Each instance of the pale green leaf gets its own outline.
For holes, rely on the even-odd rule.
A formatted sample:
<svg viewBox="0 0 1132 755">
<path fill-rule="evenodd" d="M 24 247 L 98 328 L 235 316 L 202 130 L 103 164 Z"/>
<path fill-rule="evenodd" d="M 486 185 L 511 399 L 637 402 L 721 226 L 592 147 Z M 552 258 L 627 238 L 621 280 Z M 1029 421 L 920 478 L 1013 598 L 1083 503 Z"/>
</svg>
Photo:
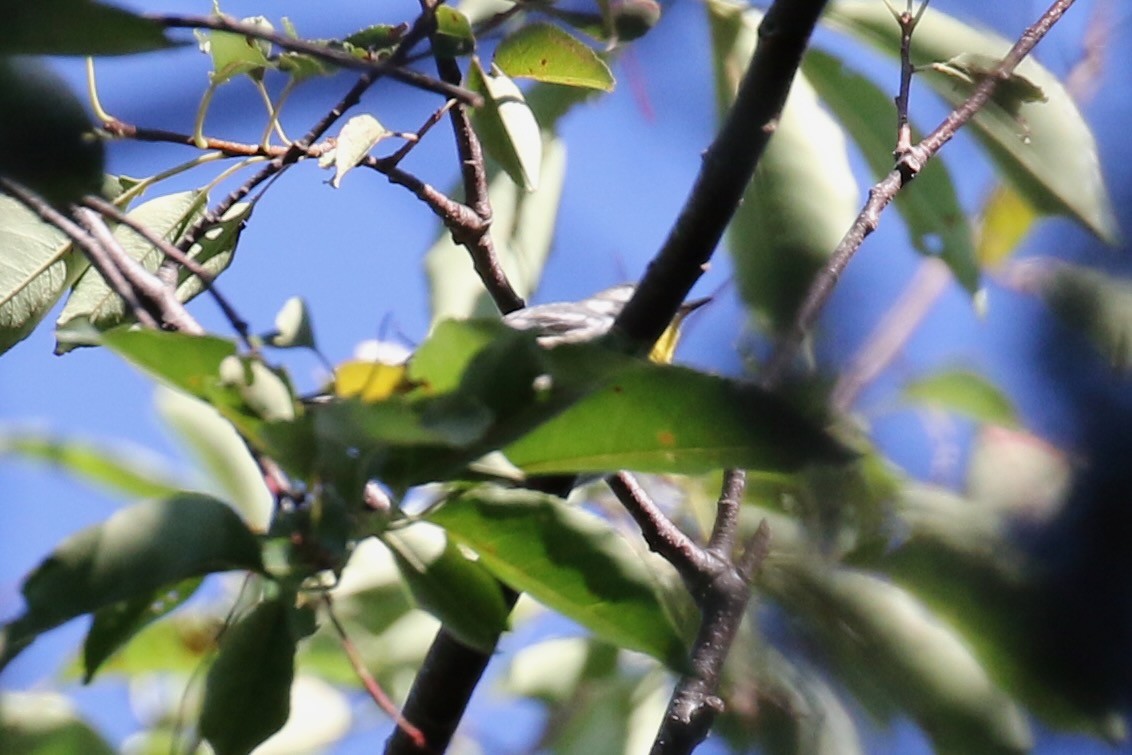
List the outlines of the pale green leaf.
<svg viewBox="0 0 1132 755">
<path fill-rule="evenodd" d="M 1017 413 L 1010 399 L 996 386 L 978 373 L 964 370 L 951 370 L 933 374 L 908 382 L 903 389 L 903 397 L 907 401 L 966 416 L 978 422 L 1014 427 L 1019 423 Z"/>
<path fill-rule="evenodd" d="M 86 259 L 71 247 L 68 239 L 62 232 L 39 220 L 37 216 L 10 197 L 0 196 L 0 276 L 0 354 L 29 335 L 86 267 Z"/>
<path fill-rule="evenodd" d="M 417 604 L 440 620 L 448 631 L 463 642 L 486 653 L 493 652 L 500 635 L 506 627 L 510 608 L 497 581 L 480 562 L 467 556 L 449 540 L 445 532 L 426 523 L 416 523 L 411 526 L 387 531 L 381 537 L 393 554 L 401 574 Z"/>
<path fill-rule="evenodd" d="M 122 323 L 128 317 L 124 302 L 110 287 L 96 269 L 91 267 L 86 270 L 75 286 L 56 322 L 57 329 L 73 327 L 72 321 L 86 323 L 101 331 Z M 197 191 L 186 191 L 159 197 L 145 203 L 128 213 L 129 217 L 169 241 L 174 242 L 203 211 L 207 196 Z M 128 255 L 139 262 L 150 273 L 155 273 L 166 255 L 133 230 L 123 225 L 114 230 L 114 235 Z M 58 353 L 69 349 L 61 340 L 57 346 Z"/>
<path fill-rule="evenodd" d="M 473 123 L 484 147 L 518 185 L 529 191 L 535 191 L 539 187 L 542 146 L 539 126 L 519 89 L 511 79 L 501 72 L 484 72 L 478 60 L 473 59 L 467 74 L 466 87 L 484 96 L 484 105 L 473 113 Z"/>
<path fill-rule="evenodd" d="M 591 48 L 558 27 L 547 23 L 527 24 L 504 39 L 496 49 L 493 62 L 501 71 L 514 78 L 527 78 L 544 82 L 609 91 L 613 89 L 614 79 L 607 65 Z"/>
<path fill-rule="evenodd" d="M 333 163 L 336 172 L 330 183 L 334 188 L 338 188 L 344 175 L 358 165 L 369 153 L 372 148 L 391 134 L 376 118 L 368 114 L 361 114 L 350 119 L 342 128 L 338 136 L 336 145 L 332 154 L 320 159 L 320 166 L 326 167 Z"/>
<path fill-rule="evenodd" d="M 125 495 L 138 498 L 170 495 L 183 487 L 168 468 L 143 449 L 118 446 L 104 442 L 97 443 L 27 431 L 8 430 L 0 432 L 0 456 L 11 455 L 55 466 L 60 470 Z"/>
</svg>

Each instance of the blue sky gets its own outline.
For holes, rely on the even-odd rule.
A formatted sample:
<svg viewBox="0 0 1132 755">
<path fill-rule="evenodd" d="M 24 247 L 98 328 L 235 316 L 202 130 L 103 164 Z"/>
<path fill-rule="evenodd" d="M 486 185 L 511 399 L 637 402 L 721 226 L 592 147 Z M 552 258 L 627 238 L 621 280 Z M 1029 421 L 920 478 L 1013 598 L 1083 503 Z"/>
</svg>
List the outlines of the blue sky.
<svg viewBox="0 0 1132 755">
<path fill-rule="evenodd" d="M 714 105 L 702 9 L 694 2 L 677 2 L 668 8 L 663 24 L 617 63 L 618 92 L 568 117 L 563 124 L 570 160 L 555 249 L 536 300 L 573 299 L 639 275 L 683 200 L 713 131 Z M 256 330 L 269 330 L 276 310 L 292 295 L 303 295 L 311 307 L 321 346 L 333 362 L 347 357 L 357 342 L 380 335 L 386 321 L 411 342 L 422 338 L 428 325 L 427 286 L 419 256 L 438 233 L 434 219 L 412 196 L 372 175 L 350 174 L 338 191 L 325 185 L 329 174 L 301 165 L 273 187 L 256 211 L 232 269 L 220 279 L 222 289 Z M 939 366 L 968 365 L 984 371 L 1013 395 L 1026 421 L 1039 435 L 1071 449 L 1083 438 L 1077 407 L 1048 369 L 1034 367 L 1056 346 L 1077 380 L 1126 409 L 1131 405 L 1127 380 L 1107 374 L 1096 359 L 1030 300 L 991 284 L 987 317 L 977 317 L 962 291 L 951 289 L 890 371 L 864 394 L 861 405 L 872 410 L 876 437 L 913 474 L 928 475 L 931 440 L 918 414 L 889 410 L 891 394 L 903 380 Z M 155 417 L 149 382 L 109 355 L 93 349 L 55 358 L 49 325 L 0 359 L 0 422 L 146 449 L 187 471 L 184 455 Z M 63 537 L 109 516 L 122 502 L 23 462 L 0 458 L 5 503 L 0 506 L 0 619 L 19 611 L 19 579 Z M 206 81 L 207 59 L 191 48 L 97 64 L 103 103 L 114 115 L 140 125 L 187 131 Z M 830 361 L 847 360 L 903 288 L 919 263 L 892 212 L 841 281 L 818 349 Z M 1132 15 L 1116 2 L 1115 30 L 1101 95 L 1085 106 L 1124 228 L 1132 228 L 1132 117 Z M 721 254 L 696 293 L 722 293 L 691 325 L 681 358 L 732 375 L 743 368 L 735 347 L 743 336 L 743 319 L 727 285 L 729 264 Z M 382 18 L 369 16 L 371 3 L 267 3 L 273 20 L 286 13 L 305 36 L 337 36 L 376 21 L 399 21 L 416 3 L 379 3 Z M 1052 218 L 1026 243 L 1024 254 L 1057 254 L 1129 273 L 1127 250 L 1104 250 L 1068 221 Z M 81 628 L 71 625 L 38 643 L 7 671 L 2 685 L 16 689 L 43 685 L 56 671 L 63 652 L 76 646 Z M 208 122 L 208 133 L 254 141 L 262 124 L 251 87 L 239 82 L 220 91 Z M 363 103 L 394 130 L 414 130 L 436 100 L 384 82 Z M 990 3 L 965 1 L 939 6 L 1012 35 L 1040 13 L 1044 5 L 1034 2 Z M 1041 61 L 1061 75 L 1079 56 L 1081 32 L 1095 3 L 1082 1 L 1039 49 Z M 991 184 L 991 172 L 969 140 L 962 137 L 946 149 L 966 207 L 975 208 Z M 190 154 L 189 150 L 121 143 L 110 148 L 110 170 L 140 176 Z M 342 75 L 330 83 L 310 85 L 294 96 L 283 117 L 293 134 L 301 133 L 350 82 Z M 405 165 L 441 188 L 454 181 L 449 140 L 436 133 Z M 104 712 L 102 705 L 121 705 L 120 694 L 102 686 L 76 694 L 118 738 L 129 731 L 129 723 Z M 903 728 L 876 741 L 876 752 L 914 752 L 923 742 Z M 313 357 L 288 355 L 299 386 L 311 388 L 319 372 Z M 1039 753 L 1089 752 L 1080 741 L 1048 737 Z M 192 309 L 208 326 L 227 333 L 211 303 L 201 298 Z M 264 3 L 228 1 L 223 10 L 238 16 L 264 11 Z M 208 2 L 161 2 L 161 10 L 205 13 Z M 866 56 L 864 66 L 895 86 L 894 69 Z M 81 67 L 72 60 L 58 65 L 81 92 Z M 920 102 L 927 126 L 944 111 L 924 99 Z M 818 39 L 847 50 L 828 34 Z"/>
</svg>

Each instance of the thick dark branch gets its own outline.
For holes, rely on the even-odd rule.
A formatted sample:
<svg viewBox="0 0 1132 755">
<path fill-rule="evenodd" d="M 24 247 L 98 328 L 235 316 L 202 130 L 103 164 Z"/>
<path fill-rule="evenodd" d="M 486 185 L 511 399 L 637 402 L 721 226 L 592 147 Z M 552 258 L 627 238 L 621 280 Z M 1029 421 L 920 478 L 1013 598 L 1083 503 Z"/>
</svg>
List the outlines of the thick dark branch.
<svg viewBox="0 0 1132 755">
<path fill-rule="evenodd" d="M 280 48 L 309 55 L 344 68 L 385 76 L 420 89 L 437 93 L 476 106 L 482 105 L 482 96 L 456 85 L 437 80 L 419 72 L 402 67 L 401 62 L 391 59 L 383 61 L 361 59 L 345 51 L 297 39 L 223 16 L 196 16 L 172 14 L 150 14 L 148 18 L 169 28 L 208 29 L 238 34 L 271 42 Z"/>
<path fill-rule="evenodd" d="M 651 751 L 652 755 L 679 755 L 692 752 L 707 736 L 716 717 L 723 709 L 723 702 L 717 695 L 723 668 L 735 636 L 744 618 L 751 593 L 749 583 L 769 551 L 769 527 L 763 522 L 737 562 L 728 544 L 734 541 L 738 508 L 745 486 L 745 474 L 734 470 L 726 473 L 722 492 L 718 501 L 716 523 L 709 546 L 701 551 L 703 569 L 698 576 L 700 586 L 692 592 L 701 610 L 701 622 L 692 650 L 691 671 L 678 681 Z"/>
<path fill-rule="evenodd" d="M 639 353 L 646 353 L 672 320 L 686 296 L 703 272 L 737 207 L 773 132 L 810 36 L 826 0 L 776 0 L 760 24 L 758 45 L 722 128 L 705 155 L 699 175 L 670 234 L 648 268 L 636 292 L 618 318 L 613 330 Z"/>
<path fill-rule="evenodd" d="M 1071 6 L 1075 0 L 1056 0 L 1037 22 L 1029 27 L 999 64 L 976 88 L 969 98 L 947 116 L 941 124 L 917 144 L 900 154 L 893 171 L 871 188 L 866 204 L 813 283 L 790 330 L 780 342 L 763 375 L 762 382 L 767 387 L 777 386 L 785 376 L 801 344 L 815 323 L 843 272 L 867 236 L 879 226 L 880 214 L 903 188 L 914 179 L 932 157 L 980 110 L 988 103 L 999 83 L 1008 79 L 1018 65 Z"/>
</svg>

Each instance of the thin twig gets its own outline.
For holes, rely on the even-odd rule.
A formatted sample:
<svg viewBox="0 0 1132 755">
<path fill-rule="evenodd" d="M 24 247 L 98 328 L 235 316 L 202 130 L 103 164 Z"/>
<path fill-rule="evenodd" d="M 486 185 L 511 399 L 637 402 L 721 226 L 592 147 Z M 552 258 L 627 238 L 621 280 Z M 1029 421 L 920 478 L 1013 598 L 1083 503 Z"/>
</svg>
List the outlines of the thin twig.
<svg viewBox="0 0 1132 755">
<path fill-rule="evenodd" d="M 634 476 L 627 472 L 621 471 L 606 477 L 605 481 L 625 509 L 637 523 L 644 539 L 652 551 L 660 555 L 674 567 L 686 584 L 696 586 L 706 568 L 706 554 L 661 511 L 643 489 Z"/>
<path fill-rule="evenodd" d="M 19 202 L 46 223 L 56 228 L 68 236 L 82 252 L 107 283 L 123 300 L 127 309 L 146 327 L 159 328 L 157 317 L 146 308 L 129 282 L 109 257 L 96 238 L 32 191 L 9 179 L 0 177 L 0 189 Z"/>
<path fill-rule="evenodd" d="M 382 711 L 391 717 L 398 728 L 414 741 L 418 747 L 424 748 L 427 743 L 422 732 L 402 717 L 396 706 L 384 691 L 365 665 L 364 660 L 335 613 L 332 598 L 328 593 L 324 593 L 323 598 L 327 613 L 353 669 L 370 696 Z"/>
<path fill-rule="evenodd" d="M 464 104 L 457 103 L 449 112 L 461 168 L 465 203 L 474 212 L 478 222 L 466 225 L 455 220 L 446 223 L 454 241 L 467 249 L 477 274 L 501 314 L 506 314 L 525 307 L 524 299 L 514 290 L 498 257 L 490 231 L 492 211 L 488 190 L 487 172 L 481 143 L 472 126 L 469 112 Z M 459 82 L 463 76 L 455 59 L 437 55 L 435 59 L 438 73 L 441 79 L 448 82 Z M 424 13 L 435 13 L 436 0 L 420 0 Z"/>
<path fill-rule="evenodd" d="M 85 206 L 107 217 L 132 229 L 157 249 L 194 275 L 200 280 L 202 286 L 214 300 L 245 346 L 250 351 L 256 350 L 251 342 L 246 320 L 240 316 L 234 307 L 215 285 L 215 275 L 208 271 L 162 236 L 101 198 L 91 196 L 82 200 Z"/>
<path fill-rule="evenodd" d="M 183 303 L 177 299 L 175 289 L 165 284 L 156 274 L 149 271 L 137 260 L 129 255 L 106 225 L 101 215 L 87 207 L 79 207 L 74 211 L 78 220 L 99 243 L 107 257 L 141 299 L 147 308 L 160 314 L 160 320 L 163 325 L 185 333 L 201 335 L 205 332 L 201 326 L 185 309 Z"/>
<path fill-rule="evenodd" d="M 419 72 L 403 67 L 392 59 L 382 61 L 362 59 L 344 51 L 294 38 L 224 16 L 202 16 L 171 14 L 148 14 L 148 18 L 169 28 L 207 29 L 233 33 L 270 42 L 283 49 L 306 54 L 331 63 L 340 67 L 388 77 L 417 88 L 437 93 L 477 107 L 482 105 L 482 97 L 460 86 L 437 80 Z"/>
<path fill-rule="evenodd" d="M 790 329 L 779 342 L 762 376 L 763 386 L 774 387 L 781 383 L 803 342 L 832 293 L 841 275 L 867 236 L 879 226 L 880 215 L 900 190 L 915 178 L 925 165 L 990 99 L 999 82 L 1007 79 L 1018 65 L 1072 5 L 1075 0 L 1055 0 L 1048 10 L 1022 34 L 1017 42 L 999 64 L 976 88 L 969 98 L 947 116 L 941 124 L 917 144 L 900 155 L 893 170 L 870 189 L 868 199 L 854 222 L 812 284 Z"/>
<path fill-rule="evenodd" d="M 185 235 L 178 245 L 185 252 L 211 227 L 238 202 L 248 195 L 254 188 L 280 174 L 304 155 L 304 150 L 316 143 L 334 123 L 359 102 L 363 94 L 387 72 L 378 70 L 370 70 L 360 76 L 345 95 L 313 126 L 301 140 L 294 142 L 282 156 L 276 158 L 201 217 Z M 427 36 L 432 26 L 432 19 L 425 14 L 421 14 L 401 39 L 397 47 L 387 60 L 385 65 L 398 66 L 403 64 L 414 46 Z"/>
</svg>

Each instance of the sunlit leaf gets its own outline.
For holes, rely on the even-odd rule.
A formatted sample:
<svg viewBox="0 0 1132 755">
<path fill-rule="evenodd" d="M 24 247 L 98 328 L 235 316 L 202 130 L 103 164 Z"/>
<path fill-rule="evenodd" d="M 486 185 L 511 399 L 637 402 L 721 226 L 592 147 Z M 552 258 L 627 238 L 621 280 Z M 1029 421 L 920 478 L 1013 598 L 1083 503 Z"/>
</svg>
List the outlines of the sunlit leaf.
<svg viewBox="0 0 1132 755">
<path fill-rule="evenodd" d="M 22 755 L 63 755 L 67 753 L 83 753 L 87 755 L 113 755 L 116 751 L 87 723 L 81 719 L 70 700 L 62 695 L 39 692 L 13 691 L 5 691 L 3 704 L 0 708 L 0 742 L 4 743 L 5 752 Z"/>
<path fill-rule="evenodd" d="M 1017 427 L 1018 419 L 1016 411 L 1011 401 L 1001 390 L 980 374 L 964 370 L 951 370 L 934 374 L 909 382 L 904 386 L 903 395 L 905 400 L 966 416 L 978 422 Z"/>
<path fill-rule="evenodd" d="M 55 466 L 62 471 L 127 496 L 138 498 L 170 495 L 184 487 L 171 472 L 151 455 L 147 456 L 141 449 L 98 443 L 28 431 L 8 430 L 0 433 L 0 456 L 10 455 Z"/>
<path fill-rule="evenodd" d="M 262 72 L 271 64 L 268 58 L 271 52 L 271 42 L 236 33 L 213 30 L 196 31 L 199 49 L 212 57 L 213 69 L 209 78 L 214 85 L 224 83 L 241 74 L 246 74 L 256 77 L 262 76 Z M 268 19 L 262 16 L 243 18 L 241 22 L 267 32 L 273 32 L 274 28 Z"/>
<path fill-rule="evenodd" d="M 615 374 L 608 384 L 504 449 L 510 461 L 529 473 L 598 472 L 620 469 L 693 474 L 728 467 L 784 471 L 811 462 L 847 459 L 846 453 L 814 424 L 797 413 L 786 401 L 754 386 L 681 368 L 640 362 Z M 569 351 L 561 347 L 550 352 L 553 360 L 566 359 Z"/>
<path fill-rule="evenodd" d="M 1004 174 L 1027 200 L 1042 213 L 1069 215 L 1105 241 L 1113 244 L 1120 235 L 1100 168 L 1095 139 L 1069 93 L 1053 74 L 1030 57 L 1017 66 L 1016 73 L 1047 97 L 1046 101 L 1027 102 L 1011 101 L 1016 113 L 992 103 L 973 118 L 974 132 Z M 912 62 L 920 67 L 947 61 L 961 55 L 976 55 L 998 61 L 1012 46 L 1006 39 L 955 20 L 932 6 L 925 12 L 915 31 L 915 42 L 912 46 Z M 829 7 L 825 17 L 828 22 L 896 58 L 900 51 L 900 29 L 884 3 L 844 0 Z M 916 80 L 923 81 L 953 105 L 964 101 L 974 86 L 929 69 L 920 72 Z"/>
<path fill-rule="evenodd" d="M 124 302 L 92 266 L 87 269 L 75 285 L 67 302 L 56 321 L 56 328 L 64 328 L 75 319 L 91 325 L 97 330 L 106 330 L 124 321 L 128 315 Z M 131 218 L 167 240 L 173 243 L 204 210 L 208 196 L 196 191 L 186 191 L 159 197 L 145 203 L 127 213 Z M 115 237 L 129 256 L 139 262 L 150 273 L 155 273 L 166 255 L 132 229 L 122 225 L 114 231 Z M 60 341 L 56 352 L 69 350 L 68 345 Z"/>
<path fill-rule="evenodd" d="M 278 348 L 315 348 L 315 340 L 310 313 L 305 301 L 300 297 L 290 297 L 276 315 L 275 322 L 275 330 L 266 340 L 272 345 Z"/>
<path fill-rule="evenodd" d="M 206 491 L 216 494 L 232 505 L 254 531 L 266 531 L 272 514 L 272 497 L 264 481 L 264 473 L 252 457 L 247 444 L 238 434 L 231 423 L 222 417 L 215 408 L 201 400 L 165 386 L 158 386 L 155 395 L 155 407 L 159 416 L 189 451 L 204 473 Z"/>
<path fill-rule="evenodd" d="M 493 652 L 499 636 L 506 627 L 510 610 L 499 584 L 480 562 L 470 558 L 451 542 L 442 530 L 419 523 L 408 527 L 387 531 L 381 537 L 393 554 L 399 569 L 417 604 L 442 621 L 448 631 L 463 642 L 486 653 Z"/>
<path fill-rule="evenodd" d="M 474 550 L 489 570 L 514 589 L 528 593 L 547 606 L 582 624 L 607 641 L 650 654 L 677 670 L 687 665 L 685 645 L 658 597 L 655 580 L 611 525 L 558 499 L 533 492 L 480 488 L 456 495 L 428 515 L 429 520 L 444 527 L 453 538 Z"/>
<path fill-rule="evenodd" d="M 504 39 L 495 50 L 493 62 L 501 71 L 514 78 L 529 78 L 537 81 L 609 91 L 613 90 L 614 80 L 608 67 L 592 49 L 558 27 L 546 22 L 525 25 Z"/>
<path fill-rule="evenodd" d="M 368 114 L 362 114 L 349 119 L 339 133 L 334 150 L 319 160 L 320 167 L 334 166 L 335 174 L 330 183 L 334 188 L 338 188 L 344 175 L 358 165 L 380 141 L 390 136 L 391 132 L 384 127 L 376 118 Z"/>
<path fill-rule="evenodd" d="M 527 191 L 534 191 L 539 187 L 542 150 L 540 129 L 522 93 L 510 78 L 501 72 L 485 72 L 474 58 L 467 74 L 466 87 L 484 96 L 484 105 L 473 113 L 473 122 L 484 147 L 516 183 Z"/>
<path fill-rule="evenodd" d="M 189 248 L 187 255 L 214 278 L 227 269 L 234 257 L 236 246 L 247 219 L 251 216 L 252 203 L 241 202 L 235 204 Z M 198 277 L 182 267 L 179 271 L 177 294 L 178 301 L 186 302 L 191 300 L 204 290 L 204 286 Z"/>
<path fill-rule="evenodd" d="M 8 196 L 0 196 L 0 247 L 5 251 L 0 257 L 0 354 L 29 335 L 86 267 L 87 260 L 69 244 L 69 240 L 62 232 L 39 220 L 36 215 Z"/>
<path fill-rule="evenodd" d="M 434 53 L 440 57 L 454 58 L 471 53 L 475 48 L 475 40 L 470 21 L 462 12 L 448 5 L 442 5 L 436 8 L 436 30 L 433 36 Z"/>
</svg>

